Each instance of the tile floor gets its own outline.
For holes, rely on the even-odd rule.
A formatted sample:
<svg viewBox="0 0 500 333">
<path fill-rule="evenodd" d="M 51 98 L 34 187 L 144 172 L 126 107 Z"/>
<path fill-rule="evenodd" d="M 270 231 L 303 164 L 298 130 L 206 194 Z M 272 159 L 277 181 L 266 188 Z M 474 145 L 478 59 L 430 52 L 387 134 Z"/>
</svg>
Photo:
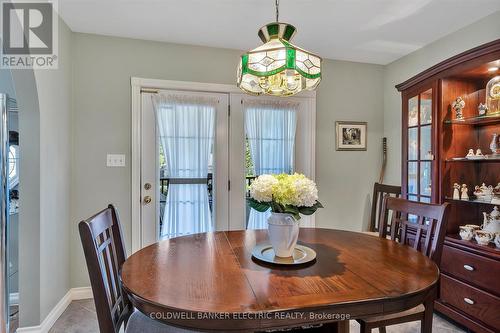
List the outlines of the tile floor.
<svg viewBox="0 0 500 333">
<path fill-rule="evenodd" d="M 94 303 L 92 299 L 85 300 L 73 301 L 62 315 L 57 321 L 49 333 L 99 333 Z M 433 333 L 446 333 L 467 332 L 462 329 L 449 322 L 439 315 L 435 315 L 433 322 Z M 416 322 L 392 326 L 386 328 L 388 333 L 415 333 L 420 332 L 420 324 Z M 355 321 L 351 321 L 351 332 L 359 332 L 359 326 Z"/>
</svg>

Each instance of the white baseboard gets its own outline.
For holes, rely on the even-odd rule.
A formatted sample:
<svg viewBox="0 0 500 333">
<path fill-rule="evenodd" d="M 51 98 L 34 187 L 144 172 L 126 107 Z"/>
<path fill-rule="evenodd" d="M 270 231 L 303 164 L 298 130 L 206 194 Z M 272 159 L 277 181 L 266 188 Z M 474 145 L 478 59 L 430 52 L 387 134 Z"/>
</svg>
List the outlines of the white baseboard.
<svg viewBox="0 0 500 333">
<path fill-rule="evenodd" d="M 92 298 L 92 291 L 90 287 L 82 287 L 80 288 L 74 288 L 69 290 L 66 294 L 56 305 L 50 312 L 40 325 L 36 326 L 18 328 L 16 332 L 19 333 L 48 333 L 54 324 L 66 309 L 72 301 L 77 300 Z"/>
<path fill-rule="evenodd" d="M 89 299 L 93 298 L 93 295 L 91 287 L 81 287 L 77 288 L 73 288 L 70 290 L 72 295 L 72 300 L 76 300 Z"/>
</svg>

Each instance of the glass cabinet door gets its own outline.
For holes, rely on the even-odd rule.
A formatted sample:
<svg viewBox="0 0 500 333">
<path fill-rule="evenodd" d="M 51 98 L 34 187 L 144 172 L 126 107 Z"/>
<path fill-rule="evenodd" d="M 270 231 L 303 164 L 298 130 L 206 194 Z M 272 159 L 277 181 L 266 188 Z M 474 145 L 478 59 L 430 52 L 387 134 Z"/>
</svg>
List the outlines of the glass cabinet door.
<svg viewBox="0 0 500 333">
<path fill-rule="evenodd" d="M 434 161 L 433 132 L 433 124 L 435 121 L 433 118 L 433 88 L 409 96 L 406 101 L 406 122 L 405 126 L 407 147 L 405 147 L 405 164 L 403 171 L 403 189 L 409 200 L 425 202 L 432 202 L 433 194 L 433 177 Z"/>
</svg>

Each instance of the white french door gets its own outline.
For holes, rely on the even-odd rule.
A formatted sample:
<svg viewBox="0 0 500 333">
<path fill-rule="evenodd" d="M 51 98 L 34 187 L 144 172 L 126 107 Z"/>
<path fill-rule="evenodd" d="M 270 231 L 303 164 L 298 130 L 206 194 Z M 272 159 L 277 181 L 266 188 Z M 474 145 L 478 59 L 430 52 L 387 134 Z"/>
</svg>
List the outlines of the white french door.
<svg viewBox="0 0 500 333">
<path fill-rule="evenodd" d="M 221 93 L 174 91 L 160 91 L 153 93 L 141 93 L 141 157 L 140 161 L 141 177 L 141 247 L 146 246 L 164 238 L 174 237 L 192 233 L 216 230 L 225 230 L 229 229 L 228 218 L 229 201 L 228 196 L 228 114 L 229 95 Z M 159 94 L 175 97 L 179 102 L 166 103 L 162 106 L 154 103 Z M 208 170 L 202 173 L 190 172 L 198 168 L 199 158 L 208 159 L 202 163 L 208 163 Z M 197 141 L 203 145 L 206 140 L 211 141 L 208 155 Z M 214 101 L 213 105 L 205 106 L 202 101 L 210 99 Z M 210 130 L 206 126 L 213 128 L 213 135 L 207 134 Z M 212 120 L 214 124 L 206 124 Z"/>
<path fill-rule="evenodd" d="M 315 175 L 315 113 L 316 105 L 315 94 L 306 92 L 298 96 L 284 98 L 243 95 L 235 86 L 132 78 L 132 252 L 165 238 L 165 227 L 168 222 L 165 216 L 165 206 L 168 200 L 168 186 L 196 184 L 206 184 L 206 194 L 199 200 L 209 200 L 213 230 L 239 230 L 248 228 L 246 199 L 249 180 L 247 169 L 248 159 L 247 134 L 245 130 L 245 110 L 249 104 L 265 103 L 272 101 L 279 104 L 288 101 L 293 101 L 296 115 L 296 129 L 293 153 L 293 168 L 289 172 L 300 172 L 313 179 Z M 159 130 L 156 109 L 152 99 L 159 94 L 173 94 L 193 100 L 208 98 L 216 99 L 213 143 L 209 160 L 209 169 L 206 176 L 173 178 L 165 159 L 171 152 L 163 152 L 161 133 L 165 128 Z M 301 226 L 314 226 L 314 216 L 301 219 Z M 197 217 L 187 219 L 194 232 L 204 232 L 196 229 Z M 185 201 L 182 195 L 175 200 L 170 200 L 170 205 Z M 177 234 L 166 235 L 174 238 Z"/>
<path fill-rule="evenodd" d="M 261 96 L 252 96 L 244 94 L 231 94 L 230 103 L 231 107 L 229 144 L 231 189 L 229 199 L 230 208 L 229 213 L 229 230 L 240 230 L 249 228 L 247 215 L 249 209 L 246 204 L 247 190 L 252 177 L 247 175 L 248 153 L 245 129 L 245 104 L 257 105 L 260 103 L 264 104 L 275 101 L 278 105 L 290 102 L 296 104 L 296 120 L 295 141 L 293 155 L 293 168 L 288 172 L 297 172 L 302 173 L 311 179 L 315 179 L 315 97 L 290 97 L 284 98 Z M 314 216 L 304 216 L 301 220 L 301 226 L 315 226 Z"/>
</svg>

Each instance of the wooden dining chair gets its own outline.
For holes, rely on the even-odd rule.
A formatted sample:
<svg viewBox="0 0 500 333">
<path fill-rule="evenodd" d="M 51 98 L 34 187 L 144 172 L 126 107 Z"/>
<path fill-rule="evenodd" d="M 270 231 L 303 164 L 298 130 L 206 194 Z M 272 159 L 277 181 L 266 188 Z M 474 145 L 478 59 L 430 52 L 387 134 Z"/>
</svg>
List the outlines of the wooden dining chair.
<svg viewBox="0 0 500 333">
<path fill-rule="evenodd" d="M 387 195 L 383 198 L 382 211 L 380 218 L 379 237 L 386 238 L 390 226 L 390 238 L 403 244 L 410 246 L 426 255 L 439 266 L 450 208 L 448 202 L 441 205 L 431 204 L 409 201 L 404 199 L 391 197 Z M 392 325 L 414 321 L 421 321 L 421 331 L 427 333 L 432 331 L 433 307 L 437 294 L 437 287 L 429 295 L 425 302 L 411 309 L 397 313 L 361 319 L 357 320 L 361 326 L 361 332 L 365 333 L 370 332 L 374 328 L 379 328 L 380 333 L 385 333 L 385 327 Z"/>
<path fill-rule="evenodd" d="M 97 314 L 100 333 L 118 333 L 123 323 L 125 327 L 125 333 L 170 333 L 193 332 L 186 330 L 172 327 L 156 321 L 135 310 L 122 288 L 119 273 L 126 258 L 126 253 L 123 241 L 122 232 L 117 212 L 113 204 L 86 220 L 79 222 L 79 231 L 88 269 Z"/>
<path fill-rule="evenodd" d="M 386 195 L 397 197 L 401 197 L 401 186 L 383 184 L 376 182 L 375 184 L 374 182 L 373 193 L 371 211 L 369 229 L 370 232 L 379 232 L 380 216 L 381 211 L 382 213 L 382 208 L 383 200 Z"/>
</svg>

